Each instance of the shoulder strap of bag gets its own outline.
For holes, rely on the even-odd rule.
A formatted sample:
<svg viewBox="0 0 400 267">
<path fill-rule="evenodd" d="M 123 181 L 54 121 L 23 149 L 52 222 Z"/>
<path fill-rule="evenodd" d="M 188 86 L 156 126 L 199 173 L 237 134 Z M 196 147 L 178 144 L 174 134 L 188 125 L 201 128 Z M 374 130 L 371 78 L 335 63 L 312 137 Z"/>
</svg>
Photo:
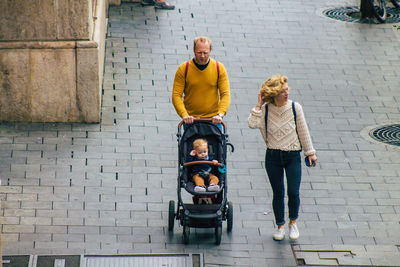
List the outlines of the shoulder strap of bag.
<svg viewBox="0 0 400 267">
<path fill-rule="evenodd" d="M 267 127 L 268 113 L 268 104 L 265 104 L 265 124 L 266 136 L 267 134 Z"/>
<path fill-rule="evenodd" d="M 296 131 L 297 134 L 297 118 L 296 114 L 297 116 L 295 108 L 295 103 L 293 100 L 292 105 L 292 110 L 294 117 Z"/>
<path fill-rule="evenodd" d="M 297 137 L 298 137 L 301 149 L 302 151 L 302 147 L 299 137 L 297 127 L 297 117 L 295 107 L 295 103 L 293 100 L 292 105 L 292 111 L 294 116 L 295 126 Z"/>
</svg>

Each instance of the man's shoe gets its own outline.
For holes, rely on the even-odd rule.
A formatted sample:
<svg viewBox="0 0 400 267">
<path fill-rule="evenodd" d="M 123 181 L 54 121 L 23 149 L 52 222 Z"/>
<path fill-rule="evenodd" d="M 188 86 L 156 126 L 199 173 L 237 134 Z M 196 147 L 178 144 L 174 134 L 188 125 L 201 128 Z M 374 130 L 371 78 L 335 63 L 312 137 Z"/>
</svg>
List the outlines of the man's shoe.
<svg viewBox="0 0 400 267">
<path fill-rule="evenodd" d="M 285 235 L 285 229 L 283 228 L 278 228 L 273 235 L 273 239 L 277 241 L 280 241 L 284 239 Z"/>
<path fill-rule="evenodd" d="M 164 1 L 165 2 L 159 2 L 156 0 L 154 0 L 154 7 L 160 9 L 166 9 L 171 10 L 175 9 L 175 6 Z"/>
<path fill-rule="evenodd" d="M 202 186 L 196 186 L 194 189 L 195 192 L 205 192 L 206 190 L 206 188 Z"/>
<path fill-rule="evenodd" d="M 299 232 L 296 224 L 289 224 L 289 238 L 292 240 L 297 240 L 299 237 Z"/>
<path fill-rule="evenodd" d="M 141 0 L 141 4 L 144 5 L 154 5 L 154 0 Z"/>
</svg>

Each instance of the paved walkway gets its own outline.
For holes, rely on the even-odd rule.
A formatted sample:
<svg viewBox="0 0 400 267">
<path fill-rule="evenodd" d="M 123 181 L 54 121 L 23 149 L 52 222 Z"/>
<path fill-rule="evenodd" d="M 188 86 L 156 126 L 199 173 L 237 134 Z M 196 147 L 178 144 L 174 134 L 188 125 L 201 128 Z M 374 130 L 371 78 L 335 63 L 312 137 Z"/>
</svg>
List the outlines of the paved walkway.
<svg viewBox="0 0 400 267">
<path fill-rule="evenodd" d="M 392 25 L 365 25 L 335 21 L 322 16 L 322 10 L 331 7 L 358 5 L 358 1 L 266 0 L 172 0 L 178 7 L 173 11 L 156 10 L 133 3 L 110 8 L 102 108 L 102 122 L 98 124 L 42 124 L 0 123 L 0 164 L 2 212 L 2 238 L 4 254 L 84 254 L 179 253 L 203 253 L 206 266 L 296 266 L 295 256 L 307 264 L 400 266 L 400 160 L 398 147 L 374 143 L 361 137 L 367 127 L 400 120 L 399 59 L 400 45 Z M 176 198 L 177 146 L 175 134 L 178 118 L 171 104 L 172 83 L 177 65 L 192 57 L 192 39 L 198 35 L 208 35 L 213 41 L 213 56 L 225 64 L 231 81 L 232 103 L 226 120 L 235 152 L 228 155 L 229 198 L 234 204 L 234 231 L 229 235 L 224 228 L 221 246 L 215 246 L 213 229 L 192 230 L 190 244 L 182 245 L 182 228 L 176 223 L 173 235 L 167 232 L 168 201 Z M 263 80 L 275 73 L 287 74 L 291 88 L 291 98 L 303 105 L 319 159 L 317 168 L 304 170 L 301 194 L 302 201 L 299 225 L 301 236 L 297 242 L 274 242 L 270 235 L 274 226 L 270 203 L 271 192 L 263 166 L 264 146 L 258 131 L 246 128 L 249 109 L 255 105 L 257 92 Z"/>
</svg>

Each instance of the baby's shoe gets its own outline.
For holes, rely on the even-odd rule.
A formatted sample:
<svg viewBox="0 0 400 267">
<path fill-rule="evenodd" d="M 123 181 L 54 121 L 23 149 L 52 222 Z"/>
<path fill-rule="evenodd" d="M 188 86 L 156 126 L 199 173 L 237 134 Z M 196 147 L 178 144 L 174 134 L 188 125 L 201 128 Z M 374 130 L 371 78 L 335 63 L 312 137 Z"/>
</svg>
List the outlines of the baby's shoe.
<svg viewBox="0 0 400 267">
<path fill-rule="evenodd" d="M 141 4 L 144 5 L 154 5 L 154 1 L 152 0 L 141 0 Z"/>
<path fill-rule="evenodd" d="M 161 2 L 158 0 L 154 0 L 154 7 L 160 9 L 168 9 L 170 10 L 175 9 L 175 6 L 166 2 L 166 1 Z"/>
<path fill-rule="evenodd" d="M 206 190 L 206 188 L 202 186 L 196 186 L 194 189 L 195 192 L 205 192 Z"/>
<path fill-rule="evenodd" d="M 208 187 L 208 191 L 219 191 L 220 189 L 220 188 L 218 184 L 210 184 Z"/>
</svg>

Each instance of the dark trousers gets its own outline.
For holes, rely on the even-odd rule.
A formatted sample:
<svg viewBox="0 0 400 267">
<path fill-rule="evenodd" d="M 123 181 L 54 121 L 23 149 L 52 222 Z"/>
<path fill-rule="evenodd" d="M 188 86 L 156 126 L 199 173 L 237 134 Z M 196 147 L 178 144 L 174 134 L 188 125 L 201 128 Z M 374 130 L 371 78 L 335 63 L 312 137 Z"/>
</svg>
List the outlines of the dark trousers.
<svg viewBox="0 0 400 267">
<path fill-rule="evenodd" d="M 297 220 L 300 204 L 300 195 L 299 191 L 301 182 L 301 162 L 300 151 L 284 151 L 271 149 L 267 149 L 265 161 L 266 169 L 273 192 L 273 199 L 272 203 L 276 224 L 279 226 L 285 224 L 285 196 L 284 171 L 286 174 L 289 215 L 290 220 Z"/>
</svg>

